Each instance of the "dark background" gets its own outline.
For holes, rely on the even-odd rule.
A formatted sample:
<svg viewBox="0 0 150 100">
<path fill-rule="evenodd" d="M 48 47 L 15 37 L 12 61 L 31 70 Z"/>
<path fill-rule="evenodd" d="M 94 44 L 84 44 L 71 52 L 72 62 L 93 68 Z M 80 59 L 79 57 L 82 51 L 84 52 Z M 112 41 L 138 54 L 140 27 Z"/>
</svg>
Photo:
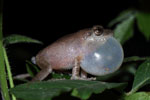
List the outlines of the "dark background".
<svg viewBox="0 0 150 100">
<path fill-rule="evenodd" d="M 76 1 L 50 1 L 38 1 L 16 0 L 9 0 L 11 1 L 5 0 L 4 3 L 3 32 L 4 37 L 9 35 L 12 34 L 19 34 L 31 37 L 38 40 L 42 41 L 45 45 L 31 44 L 17 44 L 8 46 L 7 49 L 8 54 L 13 74 L 14 75 L 21 73 L 26 70 L 25 66 L 25 62 L 26 60 L 30 60 L 31 57 L 36 55 L 36 53 L 40 50 L 53 42 L 63 35 L 72 33 L 84 28 L 92 27 L 94 25 L 103 25 L 106 29 L 108 24 L 108 23 L 117 16 L 120 12 L 129 8 L 133 8 L 140 9 L 141 5 L 142 4 L 137 1 L 139 0 L 99 0 L 99 2 L 93 1 L 76 2 Z M 144 37 L 138 30 L 136 26 L 135 27 L 135 36 L 126 43 L 123 45 L 125 54 L 125 57 L 130 56 L 150 56 L 149 42 L 146 41 Z"/>
</svg>

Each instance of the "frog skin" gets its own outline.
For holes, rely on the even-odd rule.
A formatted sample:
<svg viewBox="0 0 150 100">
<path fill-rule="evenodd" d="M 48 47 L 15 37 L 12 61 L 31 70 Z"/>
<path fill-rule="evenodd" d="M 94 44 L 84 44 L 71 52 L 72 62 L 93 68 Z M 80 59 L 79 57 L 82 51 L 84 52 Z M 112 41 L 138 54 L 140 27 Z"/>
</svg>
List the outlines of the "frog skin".
<svg viewBox="0 0 150 100">
<path fill-rule="evenodd" d="M 105 75 L 113 72 L 117 70 L 121 64 L 123 59 L 123 51 L 121 45 L 113 38 L 115 42 L 114 44 L 118 44 L 116 49 L 120 48 L 119 49 L 120 54 L 116 53 L 118 54 L 120 58 L 117 58 L 118 63 L 114 65 L 111 66 L 113 66 L 112 70 L 110 66 L 105 66 L 107 63 L 103 66 L 99 65 L 101 61 L 97 62 L 95 62 L 99 56 L 100 55 L 96 55 L 97 50 L 101 51 L 100 48 L 101 46 L 104 53 L 107 48 L 110 48 L 108 44 L 108 46 L 109 47 L 105 48 L 104 46 L 107 41 L 108 39 L 113 37 L 113 33 L 112 31 L 108 29 L 104 29 L 102 26 L 98 25 L 97 25 L 90 28 L 84 29 L 79 31 L 72 34 L 70 34 L 59 39 L 55 42 L 45 48 L 38 53 L 35 58 L 36 63 L 41 69 L 41 71 L 31 80 L 34 81 L 40 81 L 47 77 L 53 70 L 65 70 L 72 69 L 72 75 L 71 79 L 96 79 L 94 78 L 87 78 L 87 73 L 90 74 L 98 76 Z M 106 58 L 112 59 L 112 57 L 108 55 L 108 57 Z M 96 59 L 94 58 L 92 57 L 96 57 Z M 96 66 L 95 68 L 93 67 Z"/>
</svg>

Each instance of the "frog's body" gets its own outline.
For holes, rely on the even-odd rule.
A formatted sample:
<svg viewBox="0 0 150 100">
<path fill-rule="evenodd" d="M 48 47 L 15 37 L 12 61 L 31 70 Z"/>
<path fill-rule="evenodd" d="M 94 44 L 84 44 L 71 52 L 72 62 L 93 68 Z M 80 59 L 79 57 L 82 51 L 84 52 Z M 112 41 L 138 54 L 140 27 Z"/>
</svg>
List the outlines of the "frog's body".
<svg viewBox="0 0 150 100">
<path fill-rule="evenodd" d="M 75 57 L 76 57 L 80 56 L 82 49 L 81 51 L 82 45 L 81 43 L 83 42 L 82 35 L 79 35 L 84 33 L 84 32 L 81 32 L 83 31 L 77 33 L 71 34 L 61 38 L 52 44 L 50 45 L 40 52 L 38 54 L 36 57 L 36 61 L 39 66 L 42 63 L 47 64 L 45 63 L 49 64 L 44 66 L 48 66 L 50 64 L 53 70 L 54 69 L 58 70 L 65 69 L 71 69 L 73 67 L 74 63 L 74 61 Z"/>
<path fill-rule="evenodd" d="M 82 69 L 83 70 L 84 68 L 84 71 L 81 72 L 82 79 L 84 78 L 85 79 L 87 74 L 85 73 L 88 72 L 89 74 L 98 75 L 102 75 L 106 73 L 103 73 L 97 73 L 95 74 L 92 70 L 92 72 L 87 70 L 89 69 L 87 65 L 87 64 L 91 64 L 86 60 L 85 62 L 85 56 L 87 56 L 95 51 L 106 42 L 108 38 L 112 37 L 112 31 L 105 29 L 104 31 L 103 27 L 99 26 L 94 26 L 93 28 L 89 29 L 84 29 L 75 33 L 71 34 L 61 38 L 41 51 L 37 54 L 36 59 L 36 64 L 42 69 L 33 79 L 33 81 L 39 80 L 43 80 L 48 74 L 52 72 L 52 70 L 58 70 L 73 69 L 72 72 L 72 79 L 81 79 L 79 76 L 80 70 L 80 65 Z M 120 65 L 119 66 L 115 66 L 117 70 Z M 110 72 L 108 71 L 109 72 L 105 74 L 107 74 Z M 100 66 L 99 64 L 98 66 Z M 114 70 L 115 72 L 115 69 Z"/>
</svg>

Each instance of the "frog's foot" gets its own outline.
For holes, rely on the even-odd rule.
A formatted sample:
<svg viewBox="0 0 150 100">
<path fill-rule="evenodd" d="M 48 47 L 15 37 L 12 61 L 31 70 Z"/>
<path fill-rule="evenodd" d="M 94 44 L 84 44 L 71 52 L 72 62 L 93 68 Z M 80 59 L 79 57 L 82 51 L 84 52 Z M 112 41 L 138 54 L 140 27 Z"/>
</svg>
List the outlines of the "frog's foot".
<svg viewBox="0 0 150 100">
<path fill-rule="evenodd" d="M 87 78 L 77 77 L 71 77 L 71 80 L 90 80 L 88 81 L 96 80 L 96 77 Z"/>
<path fill-rule="evenodd" d="M 90 80 L 88 81 L 96 80 L 96 77 L 86 78 L 80 77 L 79 81 L 80 80 Z"/>
<path fill-rule="evenodd" d="M 72 75 L 71 80 L 81 80 L 81 77 L 75 76 L 73 76 Z"/>
<path fill-rule="evenodd" d="M 96 80 L 96 77 L 92 77 L 90 78 L 85 78 L 82 80 L 92 80 L 90 81 L 94 80 L 92 81 Z"/>
</svg>

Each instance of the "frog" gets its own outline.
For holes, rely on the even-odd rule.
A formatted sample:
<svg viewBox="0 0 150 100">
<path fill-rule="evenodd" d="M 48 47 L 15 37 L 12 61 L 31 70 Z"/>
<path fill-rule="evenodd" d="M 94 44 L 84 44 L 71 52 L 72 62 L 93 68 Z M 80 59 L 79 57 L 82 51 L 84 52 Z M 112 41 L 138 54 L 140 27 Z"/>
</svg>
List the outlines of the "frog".
<svg viewBox="0 0 150 100">
<path fill-rule="evenodd" d="M 71 34 L 69 34 L 57 40 L 37 53 L 37 55 L 31 60 L 34 61 L 40 67 L 41 71 L 37 73 L 37 75 L 31 80 L 34 81 L 41 81 L 45 79 L 52 71 L 57 70 L 67 70 L 71 69 L 72 71 L 71 79 L 74 80 L 94 80 L 97 78 L 93 77 L 89 78 L 88 75 L 89 74 L 96 76 L 101 76 L 109 74 L 114 72 L 119 69 L 123 61 L 123 55 L 124 57 L 123 49 L 121 45 L 113 36 L 114 32 L 112 30 L 108 29 L 104 29 L 103 26 L 99 25 L 94 25 L 93 27 L 89 28 L 82 29 L 78 31 Z"/>
</svg>

